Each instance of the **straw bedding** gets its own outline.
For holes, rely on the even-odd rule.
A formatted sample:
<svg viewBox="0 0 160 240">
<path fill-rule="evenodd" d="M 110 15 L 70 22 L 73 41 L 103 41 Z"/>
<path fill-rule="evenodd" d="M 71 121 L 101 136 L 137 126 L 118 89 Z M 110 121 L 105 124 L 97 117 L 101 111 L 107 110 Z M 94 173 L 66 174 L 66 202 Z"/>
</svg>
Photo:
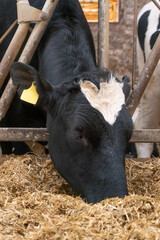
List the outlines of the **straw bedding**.
<svg viewBox="0 0 160 240">
<path fill-rule="evenodd" d="M 126 165 L 127 177 L 128 181 L 129 195 L 123 199 L 116 198 L 112 199 L 107 199 L 95 205 L 85 203 L 83 199 L 75 196 L 68 185 L 55 170 L 49 158 L 45 160 L 38 156 L 30 155 L 17 156 L 8 156 L 6 161 L 0 166 L 0 240 L 29 239 L 45 240 L 56 239 L 78 239 L 93 240 L 104 239 L 108 240 L 112 239 L 131 240 L 136 239 L 143 240 L 147 239 L 156 240 L 160 239 L 160 159 L 156 158 L 144 163 L 139 163 L 127 158 Z"/>
</svg>

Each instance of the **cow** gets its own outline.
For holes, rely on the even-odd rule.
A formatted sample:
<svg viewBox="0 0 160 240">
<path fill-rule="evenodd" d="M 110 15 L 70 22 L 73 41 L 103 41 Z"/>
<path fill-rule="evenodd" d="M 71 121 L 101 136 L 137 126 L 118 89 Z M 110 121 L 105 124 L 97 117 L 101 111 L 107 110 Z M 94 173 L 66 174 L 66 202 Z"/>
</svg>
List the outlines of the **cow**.
<svg viewBox="0 0 160 240">
<path fill-rule="evenodd" d="M 150 53 L 159 34 L 160 30 L 160 13 L 158 9 L 153 2 L 150 2 L 144 6 L 141 10 L 138 15 L 138 21 L 137 19 L 138 24 L 137 50 L 137 63 L 139 72 L 140 74 L 146 61 Z M 142 97 L 138 106 L 133 116 L 134 128 L 137 129 L 155 129 L 159 128 L 160 114 L 160 106 L 159 108 L 160 100 L 159 75 L 160 75 L 160 62 L 159 62 Z M 150 158 L 152 154 L 154 147 L 154 143 L 136 143 L 137 156 L 140 158 Z"/>
<path fill-rule="evenodd" d="M 116 77 L 107 69 L 98 68 L 96 62 L 95 49 L 92 36 L 90 29 L 78 0 L 59 0 L 51 21 L 37 49 L 38 69 L 33 66 L 18 62 L 13 63 L 11 67 L 10 72 L 13 82 L 19 86 L 18 94 L 29 88 L 34 81 L 39 96 L 36 107 L 46 112 L 46 124 L 49 134 L 49 140 L 48 145 L 51 158 L 56 169 L 69 184 L 77 195 L 86 198 L 88 203 L 96 203 L 106 198 L 117 197 L 123 197 L 128 195 L 125 171 L 125 156 L 126 146 L 131 137 L 133 128 L 132 118 L 126 108 L 125 103 L 129 93 L 128 78 L 125 76 L 121 81 Z"/>
</svg>

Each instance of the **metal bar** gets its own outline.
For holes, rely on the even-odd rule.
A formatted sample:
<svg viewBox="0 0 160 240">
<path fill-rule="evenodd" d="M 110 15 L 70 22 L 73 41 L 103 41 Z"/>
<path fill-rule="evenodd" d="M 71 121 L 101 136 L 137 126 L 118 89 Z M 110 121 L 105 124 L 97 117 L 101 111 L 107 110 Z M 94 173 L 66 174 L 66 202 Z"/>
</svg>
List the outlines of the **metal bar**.
<svg viewBox="0 0 160 240">
<path fill-rule="evenodd" d="M 0 128 L 0 141 L 48 141 L 49 135 L 46 128 Z M 160 129 L 143 129 L 141 130 L 134 130 L 133 133 L 132 137 L 130 141 L 131 142 L 144 142 L 148 143 L 153 142 L 160 143 Z"/>
<path fill-rule="evenodd" d="M 7 50 L 0 63 L 0 88 L 1 88 L 7 75 L 8 75 L 9 70 L 19 51 L 25 39 L 28 32 L 29 27 L 29 23 L 22 23 L 20 24 L 19 24 L 18 28 Z"/>
<path fill-rule="evenodd" d="M 34 141 L 48 141 L 49 134 L 48 133 L 46 128 L 0 128 L 0 141 Z"/>
<path fill-rule="evenodd" d="M 98 3 L 98 63 L 99 67 L 105 68 L 109 68 L 109 0 L 99 0 Z"/>
<path fill-rule="evenodd" d="M 155 143 L 160 143 L 160 129 L 146 129 L 136 130 L 134 129 L 132 137 L 130 141 L 132 142 L 143 143 L 143 142 L 146 143 L 152 143 L 157 142 Z"/>
<path fill-rule="evenodd" d="M 17 24 L 18 22 L 16 19 L 12 25 L 11 25 L 0 39 L 0 45 L 3 41 L 11 31 Z"/>
<path fill-rule="evenodd" d="M 152 1 L 156 6 L 160 11 L 160 5 L 155 1 L 157 0 L 152 0 Z"/>
<path fill-rule="evenodd" d="M 134 21 L 133 25 L 134 23 L 133 29 L 134 27 L 133 32 L 133 58 L 132 73 L 132 91 L 134 88 L 136 76 L 136 56 L 137 40 L 137 22 L 138 6 L 137 8 L 138 4 L 138 0 L 134 0 Z"/>
<path fill-rule="evenodd" d="M 130 96 L 127 102 L 127 107 L 131 115 L 133 115 L 135 110 L 138 105 L 141 98 L 150 79 L 160 58 L 160 35 L 159 35 L 148 58 L 138 79 L 138 82 L 134 90 Z"/>
<path fill-rule="evenodd" d="M 46 1 L 42 10 L 43 11 L 47 13 L 49 17 L 48 18 L 46 21 L 42 22 L 38 22 L 35 26 L 31 34 L 23 51 L 19 60 L 21 62 L 25 63 L 29 63 L 35 51 L 44 32 L 52 15 L 55 8 L 58 2 L 58 0 L 46 0 Z M 15 95 L 16 91 L 16 86 L 14 86 L 12 81 L 11 78 L 10 79 L 2 96 L 0 100 L 0 120 L 3 118 L 8 110 L 11 103 Z"/>
</svg>

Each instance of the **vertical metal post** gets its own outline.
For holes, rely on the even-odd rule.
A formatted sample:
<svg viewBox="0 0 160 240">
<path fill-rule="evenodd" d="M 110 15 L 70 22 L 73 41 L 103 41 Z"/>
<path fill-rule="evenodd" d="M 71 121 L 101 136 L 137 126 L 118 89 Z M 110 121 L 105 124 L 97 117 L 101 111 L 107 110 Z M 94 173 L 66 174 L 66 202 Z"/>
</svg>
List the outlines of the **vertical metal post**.
<svg viewBox="0 0 160 240">
<path fill-rule="evenodd" d="M 99 67 L 109 68 L 109 0 L 99 0 L 98 3 L 98 63 Z"/>
<path fill-rule="evenodd" d="M 134 88 L 136 76 L 136 57 L 137 55 L 136 53 L 137 49 L 136 51 L 137 45 L 137 14 L 138 10 L 137 6 L 138 4 L 138 0 L 134 0 L 134 16 L 133 31 L 133 57 L 132 72 L 132 91 Z"/>
</svg>

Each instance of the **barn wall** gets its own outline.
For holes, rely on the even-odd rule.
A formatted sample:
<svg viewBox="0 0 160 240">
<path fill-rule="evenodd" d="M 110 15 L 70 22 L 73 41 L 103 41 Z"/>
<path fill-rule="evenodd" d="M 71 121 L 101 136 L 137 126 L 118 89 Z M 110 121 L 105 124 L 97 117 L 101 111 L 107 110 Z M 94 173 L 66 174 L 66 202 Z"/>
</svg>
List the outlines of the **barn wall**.
<svg viewBox="0 0 160 240">
<path fill-rule="evenodd" d="M 133 20 L 134 20 L 134 16 L 133 11 L 134 13 L 134 1 L 132 0 L 121 0 L 122 3 L 123 1 L 122 5 L 124 9 L 124 17 L 123 15 L 124 23 L 128 26 L 132 26 Z M 151 2 L 148 0 L 139 0 L 138 3 L 138 10 L 140 10 L 145 3 Z"/>
<path fill-rule="evenodd" d="M 121 0 L 120 3 L 120 19 L 119 23 L 110 23 L 110 48 L 109 50 L 110 70 L 113 71 L 121 80 L 122 76 L 127 75 L 131 78 L 132 74 L 132 70 L 133 40 L 133 32 L 134 10 L 134 1 L 132 0 Z M 98 25 L 94 23 L 95 24 L 91 23 L 90 25 L 94 36 L 94 40 L 97 48 L 97 39 Z M 144 0 L 139 0 L 138 3 L 138 10 L 146 3 L 150 1 Z"/>
</svg>

